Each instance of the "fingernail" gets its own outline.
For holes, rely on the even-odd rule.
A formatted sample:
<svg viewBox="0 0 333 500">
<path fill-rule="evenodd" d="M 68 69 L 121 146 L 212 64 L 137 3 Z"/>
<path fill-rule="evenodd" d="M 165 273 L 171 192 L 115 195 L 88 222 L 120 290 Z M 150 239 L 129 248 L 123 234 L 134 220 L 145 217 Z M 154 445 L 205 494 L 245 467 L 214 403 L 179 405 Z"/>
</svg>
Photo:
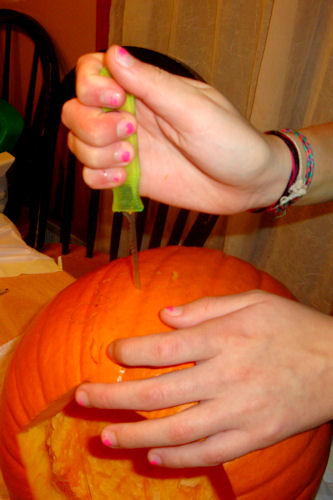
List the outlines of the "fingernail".
<svg viewBox="0 0 333 500">
<path fill-rule="evenodd" d="M 87 393 L 84 391 L 78 391 L 76 394 L 76 400 L 79 405 L 85 407 L 89 407 L 90 405 L 89 399 Z"/>
<path fill-rule="evenodd" d="M 117 133 L 118 137 L 122 138 L 127 137 L 133 134 L 135 130 L 135 126 L 134 125 L 131 121 L 127 120 L 122 120 L 118 123 L 117 128 Z"/>
<path fill-rule="evenodd" d="M 162 462 L 161 457 L 155 454 L 149 454 L 148 459 L 151 465 L 158 466 L 162 465 Z"/>
<path fill-rule="evenodd" d="M 127 163 L 130 161 L 131 157 L 131 153 L 128 151 L 120 149 L 121 150 L 117 150 L 114 154 L 114 158 L 116 162 L 123 163 Z"/>
<path fill-rule="evenodd" d="M 105 181 L 106 182 L 110 182 L 118 183 L 121 181 L 121 177 L 118 173 L 114 173 L 113 170 L 114 169 L 105 169 L 102 171 L 103 177 L 103 178 Z"/>
<path fill-rule="evenodd" d="M 117 447 L 117 442 L 115 434 L 113 432 L 107 431 L 109 432 L 102 433 L 101 438 L 104 445 L 108 447 Z"/>
<path fill-rule="evenodd" d="M 121 97 L 120 93 L 115 92 L 111 90 L 105 90 L 105 91 L 101 93 L 100 98 L 101 104 L 105 106 L 117 108 L 120 104 Z"/>
<path fill-rule="evenodd" d="M 135 60 L 131 54 L 124 48 L 119 46 L 116 52 L 116 61 L 122 66 L 126 68 L 128 68 L 132 66 Z"/>
<path fill-rule="evenodd" d="M 179 316 L 182 314 L 183 310 L 184 309 L 180 306 L 170 306 L 163 309 L 171 316 L 175 316 L 173 317 Z"/>
</svg>

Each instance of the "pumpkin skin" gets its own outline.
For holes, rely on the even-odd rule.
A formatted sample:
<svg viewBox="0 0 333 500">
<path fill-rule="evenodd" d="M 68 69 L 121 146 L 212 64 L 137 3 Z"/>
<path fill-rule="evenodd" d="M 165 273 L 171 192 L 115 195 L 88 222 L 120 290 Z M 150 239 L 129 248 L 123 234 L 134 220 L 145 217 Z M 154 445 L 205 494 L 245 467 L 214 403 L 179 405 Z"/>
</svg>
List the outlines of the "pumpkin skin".
<svg viewBox="0 0 333 500">
<path fill-rule="evenodd" d="M 12 498 L 18 500 L 34 500 L 33 488 L 30 484 L 20 445 L 21 432 L 56 415 L 67 405 L 67 412 L 72 412 L 74 420 L 81 421 L 89 428 L 88 422 L 102 420 L 98 415 L 106 410 L 89 410 L 80 408 L 72 402 L 74 390 L 82 381 L 105 382 L 139 379 L 164 373 L 169 369 L 125 368 L 115 364 L 107 357 L 106 350 L 111 341 L 116 338 L 155 333 L 170 330 L 158 317 L 161 307 L 185 303 L 204 296 L 226 295 L 257 289 L 292 298 L 286 288 L 267 274 L 236 258 L 227 256 L 220 251 L 200 248 L 169 247 L 140 252 L 139 257 L 141 281 L 141 291 L 132 285 L 130 258 L 120 259 L 82 278 L 64 290 L 38 314 L 28 327 L 13 357 L 5 380 L 2 398 L 0 429 L 0 457 L 4 477 Z M 141 450 L 122 450 L 120 462 L 127 453 L 130 461 L 139 461 L 142 478 L 155 475 L 154 489 L 160 483 L 161 498 L 186 498 L 234 500 L 303 500 L 313 498 L 326 466 L 330 445 L 331 428 L 328 424 L 287 439 L 271 447 L 254 452 L 220 466 L 206 469 L 173 471 L 157 469 L 149 465 Z M 201 479 L 195 482 L 196 488 L 187 488 L 177 496 L 169 484 L 184 484 L 204 474 L 213 485 L 211 493 L 198 493 Z M 132 497 L 128 488 L 128 495 L 122 493 L 119 498 L 147 499 L 154 498 L 152 490 Z M 105 460 L 116 463 L 118 452 L 103 447 Z M 130 418 L 153 418 L 179 409 L 170 409 L 165 412 L 143 413 Z M 46 485 L 42 498 L 53 498 Z M 119 497 L 113 493 L 108 496 L 88 497 L 98 499 Z M 85 498 L 67 493 L 60 498 Z M 118 413 L 118 418 L 129 419 L 129 415 Z M 124 485 L 130 479 L 123 477 Z"/>
</svg>

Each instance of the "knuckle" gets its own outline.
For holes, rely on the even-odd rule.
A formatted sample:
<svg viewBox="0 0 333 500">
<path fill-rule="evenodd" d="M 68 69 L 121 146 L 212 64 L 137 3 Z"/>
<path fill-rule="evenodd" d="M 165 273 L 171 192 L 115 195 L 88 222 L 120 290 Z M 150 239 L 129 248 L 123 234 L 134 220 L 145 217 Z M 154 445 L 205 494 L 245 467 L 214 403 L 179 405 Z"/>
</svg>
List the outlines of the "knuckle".
<svg viewBox="0 0 333 500">
<path fill-rule="evenodd" d="M 76 65 L 76 69 L 78 70 L 81 66 L 88 62 L 95 55 L 92 53 L 87 53 L 78 57 Z"/>
<path fill-rule="evenodd" d="M 76 92 L 77 98 L 79 102 L 84 103 L 89 100 L 90 90 L 90 85 L 88 76 L 87 76 L 83 73 L 77 72 Z"/>
<path fill-rule="evenodd" d="M 174 444 L 181 444 L 190 442 L 194 440 L 194 432 L 192 426 L 187 422 L 177 422 L 171 425 L 168 433 L 169 435 L 170 442 Z"/>
<path fill-rule="evenodd" d="M 214 448 L 209 448 L 203 452 L 202 457 L 202 461 L 204 465 L 209 466 L 215 466 L 220 464 L 224 462 L 225 461 L 225 457 L 222 451 L 219 450 Z"/>
<path fill-rule="evenodd" d="M 195 307 L 199 307 L 203 312 L 203 313 L 208 315 L 215 304 L 219 299 L 216 297 L 205 296 L 192 303 Z"/>
<path fill-rule="evenodd" d="M 103 387 L 97 387 L 96 391 L 92 392 L 91 392 L 90 396 L 91 400 L 94 405 L 95 406 L 99 408 L 109 408 L 111 405 L 111 400 L 110 389 L 111 388 L 102 386 Z"/>
<path fill-rule="evenodd" d="M 171 360 L 178 354 L 180 349 L 180 345 L 176 338 L 172 334 L 168 334 L 163 336 L 156 344 L 155 349 L 155 354 L 156 360 L 162 364 Z"/>
<path fill-rule="evenodd" d="M 164 70 L 158 67 L 155 67 L 154 69 L 153 76 L 154 84 L 158 86 L 163 82 L 168 75 L 167 74 Z"/>
<path fill-rule="evenodd" d="M 97 118 L 92 116 L 89 120 L 86 121 L 86 133 L 89 138 L 90 143 L 95 146 L 99 147 L 106 146 L 105 142 L 104 131 L 105 127 L 103 121 Z"/>
<path fill-rule="evenodd" d="M 164 406 L 168 404 L 167 401 L 168 399 L 165 393 L 165 389 L 156 383 L 152 383 L 149 387 L 145 387 L 141 392 L 140 399 L 143 403 L 145 409 L 157 409 Z"/>
<path fill-rule="evenodd" d="M 81 154 L 79 155 L 79 159 L 84 163 L 85 163 L 90 166 L 88 167 L 95 168 L 99 168 L 102 166 L 101 162 L 100 153 L 98 149 L 94 148 L 89 148 L 89 154 L 88 152 L 83 150 Z"/>
<path fill-rule="evenodd" d="M 69 100 L 64 103 L 61 110 L 61 119 L 62 123 L 66 126 L 68 115 L 72 106 L 72 101 L 74 100 Z"/>
<path fill-rule="evenodd" d="M 263 446 L 268 446 L 280 440 L 284 432 L 285 426 L 281 424 L 277 420 L 271 419 L 270 422 L 266 422 L 264 427 L 265 428 L 261 430 L 262 434 L 257 436 L 257 440 L 261 440 L 263 442 Z"/>
</svg>

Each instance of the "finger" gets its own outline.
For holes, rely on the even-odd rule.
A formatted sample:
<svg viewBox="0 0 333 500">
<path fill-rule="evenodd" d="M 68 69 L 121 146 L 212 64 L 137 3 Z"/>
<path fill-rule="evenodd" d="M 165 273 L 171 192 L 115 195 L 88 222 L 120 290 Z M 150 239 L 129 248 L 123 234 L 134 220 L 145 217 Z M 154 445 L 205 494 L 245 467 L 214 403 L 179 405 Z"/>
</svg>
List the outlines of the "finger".
<svg viewBox="0 0 333 500">
<path fill-rule="evenodd" d="M 173 415 L 162 418 L 149 419 L 137 422 L 114 424 L 109 425 L 103 429 L 101 437 L 103 442 L 107 445 L 120 448 L 145 448 L 171 446 L 178 446 L 187 443 L 194 442 L 221 431 L 222 428 L 226 432 L 233 424 L 231 417 L 227 423 L 223 418 L 222 411 L 218 407 L 217 401 L 209 401 L 192 407 Z"/>
<path fill-rule="evenodd" d="M 86 166 L 84 166 L 82 171 L 83 179 L 87 185 L 93 189 L 111 189 L 120 185 L 126 180 L 127 174 L 126 169 L 121 167 L 115 167 L 103 169 L 90 168 Z"/>
<path fill-rule="evenodd" d="M 197 108 L 199 104 L 197 99 L 199 90 L 208 88 L 208 85 L 202 82 L 193 84 L 193 80 L 173 75 L 155 66 L 144 63 L 128 53 L 126 50 L 118 46 L 113 46 L 107 51 L 105 60 L 110 71 L 118 83 L 128 91 L 141 99 L 152 109 L 157 111 L 159 115 L 167 120 L 172 119 L 173 124 L 177 127 L 192 127 L 185 118 L 188 114 L 188 109 L 197 109 L 198 114 L 198 123 L 201 123 L 200 112 Z"/>
<path fill-rule="evenodd" d="M 92 384 L 83 384 L 77 389 L 75 398 L 80 405 L 88 407 L 107 408 L 135 410 L 148 411 L 167 408 L 198 401 L 203 400 L 213 395 L 210 392 L 209 374 L 205 376 L 205 368 L 201 363 L 200 365 L 170 372 L 159 376 L 137 381 L 125 381 L 121 383 L 107 384 L 102 383 Z"/>
<path fill-rule="evenodd" d="M 100 72 L 104 64 L 104 54 L 98 53 L 94 53 L 90 54 L 87 54 L 79 58 L 76 67 L 76 93 L 80 102 L 85 105 L 98 107 L 102 106 L 116 108 L 122 106 L 125 101 L 125 92 L 113 78 L 102 76 L 101 77 Z"/>
<path fill-rule="evenodd" d="M 137 337 L 118 339 L 111 343 L 108 349 L 108 353 L 111 358 L 117 362 L 130 366 L 150 366 L 159 367 L 204 360 L 210 358 L 215 355 L 218 349 L 220 350 L 216 333 L 222 326 L 217 324 L 218 318 L 206 322 L 204 326 L 200 325 L 181 330 L 167 332 Z"/>
<path fill-rule="evenodd" d="M 68 145 L 73 154 L 84 164 L 92 168 L 109 168 L 113 166 L 122 166 L 126 165 L 134 158 L 135 154 L 133 146 L 127 141 L 119 141 L 103 147 L 90 146 L 71 133 L 68 133 Z"/>
<path fill-rule="evenodd" d="M 88 107 L 83 105 L 76 99 L 72 99 L 64 104 L 62 111 L 62 121 L 67 128 L 71 130 L 73 134 L 81 140 L 89 145 L 99 147 L 103 147 L 120 140 L 128 137 L 134 133 L 136 129 L 136 122 L 135 118 L 132 114 L 124 112 L 105 112 L 100 108 Z"/>
<path fill-rule="evenodd" d="M 232 295 L 215 297 L 205 297 L 184 305 L 178 306 L 169 306 L 162 310 L 160 314 L 162 320 L 170 326 L 177 328 L 185 328 L 190 327 L 211 319 L 224 316 L 261 302 L 267 298 L 267 293 L 257 290 Z"/>
<path fill-rule="evenodd" d="M 257 448 L 256 443 L 251 440 L 246 432 L 236 429 L 232 429 L 209 436 L 204 440 L 180 446 L 151 449 L 148 454 L 148 459 L 151 464 L 174 468 L 203 467 L 220 465 L 226 462 L 244 455 L 252 450 Z"/>
</svg>

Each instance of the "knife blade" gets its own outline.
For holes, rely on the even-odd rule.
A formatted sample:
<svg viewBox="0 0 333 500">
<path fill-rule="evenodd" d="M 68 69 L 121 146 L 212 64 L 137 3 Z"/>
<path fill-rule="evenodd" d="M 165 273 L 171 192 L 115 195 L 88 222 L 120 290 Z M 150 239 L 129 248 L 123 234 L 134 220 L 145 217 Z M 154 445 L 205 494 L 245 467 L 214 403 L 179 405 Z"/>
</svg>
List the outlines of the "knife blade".
<svg viewBox="0 0 333 500">
<path fill-rule="evenodd" d="M 137 289 L 141 289 L 139 266 L 137 241 L 136 220 L 136 213 L 141 212 L 144 208 L 139 192 L 140 166 L 138 154 L 138 147 L 137 134 L 135 133 L 125 139 L 131 143 L 135 150 L 135 158 L 126 166 L 127 174 L 127 178 L 123 184 L 113 189 L 113 201 L 112 208 L 113 212 L 122 212 L 126 217 L 129 223 L 129 246 L 132 259 L 132 276 L 134 285 Z M 131 113 L 135 115 L 135 99 L 133 95 L 127 93 L 125 103 L 120 109 Z M 110 77 L 110 73 L 104 66 L 100 72 L 101 75 Z M 113 111 L 113 109 L 102 107 L 105 112 Z"/>
</svg>

